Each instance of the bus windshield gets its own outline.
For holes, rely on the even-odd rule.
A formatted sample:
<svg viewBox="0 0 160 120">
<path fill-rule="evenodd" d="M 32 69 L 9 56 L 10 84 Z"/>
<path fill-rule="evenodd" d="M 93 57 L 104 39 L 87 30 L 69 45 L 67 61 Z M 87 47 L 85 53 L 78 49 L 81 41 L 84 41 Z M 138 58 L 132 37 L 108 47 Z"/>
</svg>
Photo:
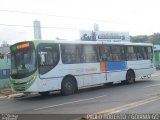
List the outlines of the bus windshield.
<svg viewBox="0 0 160 120">
<path fill-rule="evenodd" d="M 22 78 L 26 77 L 30 75 L 36 70 L 36 66 L 35 51 L 33 48 L 27 48 L 19 50 L 13 52 L 11 56 L 11 77 L 16 79 L 17 78 Z"/>
</svg>

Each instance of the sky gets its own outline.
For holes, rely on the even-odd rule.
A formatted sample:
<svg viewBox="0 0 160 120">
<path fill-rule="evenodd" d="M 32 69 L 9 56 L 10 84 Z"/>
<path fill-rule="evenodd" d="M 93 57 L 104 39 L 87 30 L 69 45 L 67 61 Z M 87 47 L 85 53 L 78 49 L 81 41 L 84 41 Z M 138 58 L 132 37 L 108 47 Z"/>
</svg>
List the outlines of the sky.
<svg viewBox="0 0 160 120">
<path fill-rule="evenodd" d="M 39 20 L 42 27 L 52 27 L 50 28 L 42 28 L 42 39 L 54 39 L 58 37 L 62 39 L 79 39 L 79 30 L 93 30 L 93 26 L 95 23 L 99 25 L 99 31 L 116 31 L 129 32 L 129 34 L 133 36 L 138 35 L 150 35 L 154 33 L 160 32 L 160 9 L 159 4 L 160 6 L 160 0 L 0 0 L 0 44 L 2 41 L 6 41 L 10 44 L 21 41 L 34 39 L 33 31 L 33 27 L 25 27 L 28 26 L 33 26 L 33 20 Z M 22 25 L 18 27 L 16 26 L 7 26 L 10 25 Z"/>
</svg>

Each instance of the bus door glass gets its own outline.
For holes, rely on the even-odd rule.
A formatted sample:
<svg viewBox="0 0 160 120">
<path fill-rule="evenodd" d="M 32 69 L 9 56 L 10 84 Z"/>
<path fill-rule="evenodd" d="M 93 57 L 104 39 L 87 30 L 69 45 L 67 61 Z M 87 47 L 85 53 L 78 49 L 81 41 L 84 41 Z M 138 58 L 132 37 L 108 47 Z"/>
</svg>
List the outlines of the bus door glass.
<svg viewBox="0 0 160 120">
<path fill-rule="evenodd" d="M 58 64 L 59 60 L 59 55 L 60 57 L 59 53 L 59 49 L 58 44 L 50 44 L 46 43 L 48 44 L 40 44 L 37 49 L 38 53 L 38 62 L 39 74 L 42 75 L 43 75 L 49 72 L 50 71 Z"/>
</svg>

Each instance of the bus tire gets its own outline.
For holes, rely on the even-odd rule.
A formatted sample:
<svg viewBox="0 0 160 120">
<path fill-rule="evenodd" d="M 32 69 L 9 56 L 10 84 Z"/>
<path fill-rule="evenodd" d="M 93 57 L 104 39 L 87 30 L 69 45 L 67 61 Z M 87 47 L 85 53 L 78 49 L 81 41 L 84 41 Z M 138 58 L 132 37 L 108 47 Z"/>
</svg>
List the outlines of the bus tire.
<svg viewBox="0 0 160 120">
<path fill-rule="evenodd" d="M 66 76 L 63 80 L 61 86 L 61 91 L 62 95 L 66 95 L 65 96 L 73 94 L 77 91 L 77 84 L 75 78 L 71 76 Z"/>
<path fill-rule="evenodd" d="M 128 70 L 126 76 L 126 81 L 125 79 L 126 84 L 131 84 L 135 82 L 135 74 L 133 70 Z"/>
</svg>

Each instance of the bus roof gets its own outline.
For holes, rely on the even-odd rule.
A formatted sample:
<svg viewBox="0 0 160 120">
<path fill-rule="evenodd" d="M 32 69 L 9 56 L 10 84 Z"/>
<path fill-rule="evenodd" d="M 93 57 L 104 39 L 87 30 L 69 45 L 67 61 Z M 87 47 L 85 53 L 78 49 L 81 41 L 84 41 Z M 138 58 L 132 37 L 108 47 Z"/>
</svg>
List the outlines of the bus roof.
<svg viewBox="0 0 160 120">
<path fill-rule="evenodd" d="M 143 46 L 153 46 L 153 44 L 149 43 L 140 43 L 126 42 L 114 42 L 100 41 L 88 41 L 74 40 L 30 40 L 36 44 L 45 43 L 53 43 L 68 44 L 106 44 L 111 45 L 109 44 L 114 45 L 128 45 Z M 28 41 L 24 41 L 22 42 L 26 42 Z"/>
</svg>

